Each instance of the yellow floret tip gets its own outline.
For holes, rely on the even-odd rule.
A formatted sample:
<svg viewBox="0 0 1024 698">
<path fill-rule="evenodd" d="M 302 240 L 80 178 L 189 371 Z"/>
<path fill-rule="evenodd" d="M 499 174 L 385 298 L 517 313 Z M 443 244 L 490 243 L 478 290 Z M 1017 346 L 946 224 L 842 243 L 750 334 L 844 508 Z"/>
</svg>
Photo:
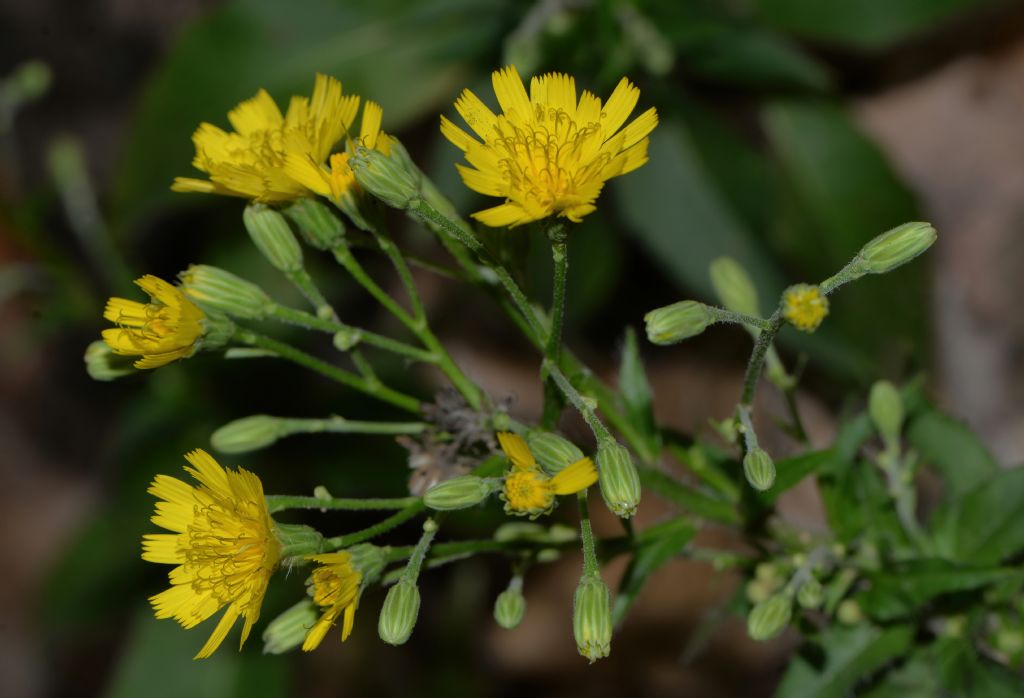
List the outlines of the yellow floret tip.
<svg viewBox="0 0 1024 698">
<path fill-rule="evenodd" d="M 303 643 L 302 650 L 307 652 L 316 649 L 332 626 L 342 617 L 341 641 L 346 641 L 352 631 L 363 574 L 353 565 L 351 554 L 345 551 L 312 556 L 307 558 L 320 564 L 313 572 L 310 579 L 310 590 L 314 603 L 323 609 L 323 614 L 308 632 Z"/>
<path fill-rule="evenodd" d="M 829 313 L 829 301 L 818 286 L 799 284 L 786 290 L 783 297 L 783 306 L 782 310 L 784 319 L 799 330 L 806 332 L 814 332 Z"/>
<path fill-rule="evenodd" d="M 516 69 L 510 66 L 492 73 L 492 85 L 502 112 L 495 115 L 473 92 L 464 90 L 454 107 L 476 136 L 471 135 L 442 115 L 441 133 L 464 153 L 468 166 L 456 165 L 467 187 L 485 195 L 505 198 L 502 204 L 473 214 L 474 218 L 491 227 L 513 227 L 555 215 L 577 222 L 596 209 L 596 202 L 607 179 L 630 172 L 647 162 L 648 136 L 658 123 L 657 113 L 652 107 L 623 128 L 639 99 L 639 90 L 624 77 L 606 102 L 584 90 L 578 98 L 573 76 L 556 73 L 531 78 L 529 95 Z"/>
</svg>

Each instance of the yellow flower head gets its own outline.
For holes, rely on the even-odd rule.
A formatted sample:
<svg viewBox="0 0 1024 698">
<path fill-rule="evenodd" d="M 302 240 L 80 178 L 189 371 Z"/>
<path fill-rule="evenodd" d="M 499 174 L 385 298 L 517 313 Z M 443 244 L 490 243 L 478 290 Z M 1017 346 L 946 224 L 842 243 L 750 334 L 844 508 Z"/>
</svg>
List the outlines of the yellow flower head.
<svg viewBox="0 0 1024 698">
<path fill-rule="evenodd" d="M 334 625 L 339 616 L 343 615 L 342 642 L 346 641 L 353 627 L 363 575 L 353 564 L 352 554 L 345 551 L 312 556 L 307 558 L 320 564 L 313 572 L 310 579 L 310 590 L 314 603 L 325 611 L 307 634 L 302 647 L 303 651 L 311 651 L 317 648 L 330 628 Z"/>
<path fill-rule="evenodd" d="M 584 90 L 578 100 L 573 76 L 555 73 L 532 78 L 529 96 L 516 69 L 510 66 L 492 73 L 492 83 L 502 114 L 495 115 L 474 93 L 465 89 L 455 104 L 456 110 L 480 140 L 473 137 L 442 115 L 441 133 L 464 152 L 470 167 L 456 165 L 467 187 L 482 194 L 505 198 L 505 203 L 473 214 L 474 218 L 491 227 L 516 226 L 557 214 L 576 222 L 596 209 L 595 203 L 606 180 L 634 170 L 647 162 L 648 136 L 659 121 L 653 107 L 622 128 L 637 103 L 640 91 L 624 77 L 606 102 Z"/>
<path fill-rule="evenodd" d="M 786 290 L 783 297 L 783 318 L 798 329 L 805 332 L 814 332 L 829 313 L 829 303 L 827 298 L 821 291 L 819 287 L 805 284 L 799 284 L 791 287 Z"/>
<path fill-rule="evenodd" d="M 516 434 L 502 432 L 497 435 L 502 449 L 510 459 L 512 467 L 506 474 L 501 497 L 506 503 L 506 512 L 521 515 L 528 515 L 532 518 L 550 512 L 554 505 L 556 496 L 574 494 L 594 484 L 598 479 L 598 473 L 591 459 L 585 457 L 571 464 L 552 477 L 543 472 L 538 466 L 525 441 Z"/>
<path fill-rule="evenodd" d="M 102 331 L 102 338 L 116 354 L 142 357 L 133 364 L 138 369 L 152 369 L 194 354 L 205 331 L 206 315 L 175 286 L 155 276 L 146 275 L 134 282 L 152 298 L 148 304 L 117 297 L 110 298 L 105 308 L 104 317 L 119 327 Z"/>
<path fill-rule="evenodd" d="M 144 535 L 142 559 L 152 562 L 177 565 L 169 574 L 171 588 L 149 598 L 158 619 L 172 618 L 185 628 L 192 628 L 211 616 L 224 606 L 229 606 L 195 659 L 208 657 L 218 648 L 240 615 L 244 618 L 240 647 L 246 640 L 254 623 L 258 620 L 262 601 L 270 578 L 280 559 L 281 550 L 267 508 L 260 479 L 244 469 L 226 470 L 204 451 L 198 449 L 184 456 L 192 466 L 184 469 L 201 484 L 197 488 L 170 476 L 157 475 L 148 491 L 159 499 L 151 522 L 174 533 Z"/>
<path fill-rule="evenodd" d="M 311 98 L 293 96 L 284 116 L 266 91 L 262 90 L 229 112 L 228 118 L 235 131 L 229 132 L 208 123 L 202 123 L 192 137 L 196 152 L 192 165 L 209 175 L 209 180 L 178 177 L 171 186 L 174 191 L 225 194 L 267 203 L 287 202 L 317 190 L 293 176 L 287 165 L 289 159 L 312 162 L 316 168 L 322 167 L 337 142 L 349 131 L 358 111 L 360 98 L 353 95 L 343 96 L 341 82 L 317 73 Z"/>
</svg>

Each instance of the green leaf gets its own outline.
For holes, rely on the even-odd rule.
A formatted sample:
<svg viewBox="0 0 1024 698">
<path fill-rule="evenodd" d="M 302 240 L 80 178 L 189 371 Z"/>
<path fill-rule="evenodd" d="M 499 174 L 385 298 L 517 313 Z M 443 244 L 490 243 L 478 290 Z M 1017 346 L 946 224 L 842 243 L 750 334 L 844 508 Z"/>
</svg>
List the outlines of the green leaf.
<svg viewBox="0 0 1024 698">
<path fill-rule="evenodd" d="M 756 0 L 756 11 L 760 18 L 776 28 L 821 42 L 828 42 L 853 49 L 881 50 L 932 29 L 942 23 L 950 23 L 970 10 L 1006 1 L 1000 0 L 845 0 L 839 2 L 823 2 L 819 0 Z"/>
<path fill-rule="evenodd" d="M 908 440 L 925 462 L 930 463 L 942 474 L 948 498 L 955 499 L 974 489 L 997 472 L 1000 467 L 975 434 L 963 423 L 933 409 L 927 409 L 922 411 L 910 421 L 906 434 Z"/>
<path fill-rule="evenodd" d="M 193 176 L 191 134 L 203 120 L 226 126 L 226 111 L 264 87 L 283 105 L 290 94 L 308 94 L 316 71 L 338 76 L 347 90 L 384 105 L 384 128 L 391 132 L 430 110 L 440 110 L 467 80 L 470 64 L 462 62 L 496 42 L 502 17 L 498 0 L 446 0 L 426 4 L 407 0 L 356 1 L 310 0 L 298 12 L 290 5 L 269 0 L 230 0 L 189 27 L 145 91 L 118 173 L 113 211 L 119 223 L 127 223 L 173 196 L 168 188 L 175 175 Z M 189 198 L 177 193 L 175 200 L 184 203 Z"/>
<path fill-rule="evenodd" d="M 661 436 L 655 421 L 653 410 L 653 396 L 640 353 L 636 332 L 633 327 L 628 327 L 624 338 L 618 380 L 620 392 L 626 410 L 626 416 L 645 441 L 647 453 L 643 460 L 648 461 L 661 451 Z"/>
<path fill-rule="evenodd" d="M 955 559 L 979 565 L 991 565 L 1024 551 L 1024 467 L 999 472 L 979 487 L 967 494 L 960 500 L 950 505 L 954 512 L 953 552 Z"/>
<path fill-rule="evenodd" d="M 680 517 L 657 525 L 643 531 L 642 537 L 650 542 L 645 543 L 636 551 L 623 576 L 612 612 L 613 622 L 616 626 L 623 620 L 642 589 L 649 576 L 660 567 L 681 553 L 697 532 L 697 525 L 687 518 Z"/>
<path fill-rule="evenodd" d="M 912 626 L 897 626 L 884 628 L 863 624 L 854 627 L 832 626 L 823 632 L 813 647 L 823 653 L 819 661 L 812 663 L 806 651 L 792 661 L 775 695 L 779 698 L 842 698 L 853 693 L 856 686 L 870 677 L 872 673 L 888 662 L 902 655 L 912 646 L 913 630 Z"/>
<path fill-rule="evenodd" d="M 793 219 L 778 227 L 778 243 L 809 281 L 821 280 L 841 269 L 869 240 L 896 225 L 920 217 L 913 198 L 877 147 L 862 134 L 841 106 L 818 100 L 771 101 L 762 111 L 762 124 L 789 184 Z M 863 280 L 844 288 L 831 299 L 832 311 L 827 321 L 830 350 L 846 352 L 849 369 L 874 374 L 878 368 L 855 360 L 858 352 L 890 363 L 897 352 L 917 360 L 926 355 L 927 339 L 925 280 L 925 265 L 916 263 L 887 275 Z M 827 340 L 816 334 L 799 338 L 809 349 Z"/>
<path fill-rule="evenodd" d="M 1005 568 L 965 568 L 944 560 L 916 560 L 889 566 L 867 577 L 870 582 L 870 588 L 858 596 L 858 600 L 865 613 L 880 621 L 888 621 L 910 615 L 924 604 L 941 595 L 972 590 L 1010 579 L 1024 577 L 1024 571 Z"/>
<path fill-rule="evenodd" d="M 701 517 L 729 524 L 736 524 L 740 522 L 740 518 L 733 505 L 680 482 L 665 473 L 650 467 L 641 467 L 638 469 L 642 486 L 649 489 L 685 510 Z"/>
</svg>

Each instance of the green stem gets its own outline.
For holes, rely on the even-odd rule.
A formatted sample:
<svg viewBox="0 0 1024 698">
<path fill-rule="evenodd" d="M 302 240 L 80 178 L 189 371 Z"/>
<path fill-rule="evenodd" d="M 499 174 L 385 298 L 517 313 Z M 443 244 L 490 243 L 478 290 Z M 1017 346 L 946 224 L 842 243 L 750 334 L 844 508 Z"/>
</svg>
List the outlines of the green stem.
<svg viewBox="0 0 1024 698">
<path fill-rule="evenodd" d="M 236 340 L 248 345 L 271 351 L 278 356 L 310 369 L 340 383 L 410 412 L 419 413 L 420 401 L 413 397 L 399 392 L 378 383 L 374 384 L 350 372 L 327 363 L 283 342 L 239 328 L 235 335 Z"/>
<path fill-rule="evenodd" d="M 581 415 L 592 431 L 599 443 L 613 438 L 608 430 L 597 416 L 593 408 L 571 383 L 560 368 L 556 366 L 546 359 L 545 364 L 548 374 L 560 389 L 563 394 Z"/>
<path fill-rule="evenodd" d="M 426 314 L 416 286 L 408 266 L 399 250 L 391 240 L 374 229 L 374 236 L 378 245 L 391 262 L 403 285 L 412 306 L 412 314 L 418 321 L 425 322 Z"/>
<path fill-rule="evenodd" d="M 323 318 L 298 310 L 275 304 L 269 309 L 269 317 L 281 322 L 333 334 L 340 332 L 349 333 L 356 339 L 356 343 L 363 343 L 425 363 L 438 363 L 438 357 L 430 352 L 394 339 L 337 321 Z"/>
<path fill-rule="evenodd" d="M 562 345 L 562 329 L 564 321 L 566 287 L 568 268 L 567 236 L 563 224 L 554 224 L 547 232 L 551 245 L 553 264 L 553 290 L 548 333 L 544 348 L 545 357 L 554 365 L 559 364 Z M 544 401 L 542 425 L 549 429 L 555 426 L 564 403 L 556 387 L 551 384 L 544 364 L 541 371 L 541 379 L 544 386 Z"/>
<path fill-rule="evenodd" d="M 347 419 L 338 415 L 322 419 L 280 418 L 279 429 L 282 436 L 300 433 L 340 433 L 396 435 L 421 433 L 430 426 L 423 422 L 383 422 L 352 420 Z"/>
<path fill-rule="evenodd" d="M 297 270 L 286 272 L 287 279 L 296 287 L 315 309 L 318 317 L 337 321 L 338 317 L 336 312 L 323 295 L 309 274 L 303 267 Z"/>
<path fill-rule="evenodd" d="M 436 535 L 438 528 L 438 524 L 431 518 L 427 518 L 423 525 L 423 532 L 419 541 L 410 556 L 404 572 L 402 576 L 403 581 L 415 583 L 418 578 L 421 567 L 432 542 Z"/>
<path fill-rule="evenodd" d="M 727 309 L 714 306 L 706 306 L 709 311 L 713 315 L 716 322 L 725 322 L 734 323 L 762 330 L 768 329 L 770 321 L 762 318 L 733 311 Z"/>
<path fill-rule="evenodd" d="M 325 539 L 323 550 L 330 551 L 345 548 L 374 538 L 393 529 L 418 515 L 426 508 L 421 499 L 374 525 L 353 533 Z"/>
<path fill-rule="evenodd" d="M 577 494 L 580 514 L 580 527 L 584 562 L 583 575 L 599 575 L 599 566 L 597 558 L 593 533 L 589 516 L 587 496 L 589 491 L 585 489 Z"/>
<path fill-rule="evenodd" d="M 345 498 L 324 498 L 313 496 L 267 495 L 265 499 L 270 513 L 293 509 L 345 510 L 358 511 L 371 510 L 380 511 L 404 509 L 418 502 L 419 497 L 393 498 L 369 498 L 365 499 Z"/>
<path fill-rule="evenodd" d="M 740 401 L 740 406 L 751 406 L 768 350 L 782 326 L 783 320 L 780 310 L 776 311 L 768 320 L 768 326 L 761 331 L 757 338 L 746 369 L 742 393 Z"/>
</svg>

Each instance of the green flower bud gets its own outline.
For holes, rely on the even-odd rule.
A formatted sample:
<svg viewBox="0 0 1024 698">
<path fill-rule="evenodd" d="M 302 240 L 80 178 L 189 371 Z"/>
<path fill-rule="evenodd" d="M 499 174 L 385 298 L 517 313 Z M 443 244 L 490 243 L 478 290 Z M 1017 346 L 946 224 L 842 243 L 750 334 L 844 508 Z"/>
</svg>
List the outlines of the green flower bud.
<svg viewBox="0 0 1024 698">
<path fill-rule="evenodd" d="M 253 242 L 263 255 L 275 268 L 286 273 L 299 271 L 302 267 L 302 253 L 300 245 L 284 217 L 277 211 L 262 204 L 253 203 L 247 206 L 243 215 L 243 222 Z"/>
<path fill-rule="evenodd" d="M 756 604 L 764 601 L 770 597 L 774 590 L 764 581 L 755 579 L 748 582 L 745 588 L 745 593 L 748 600 L 752 603 Z"/>
<path fill-rule="evenodd" d="M 351 557 L 351 564 L 362 574 L 361 586 L 364 588 L 377 580 L 388 561 L 386 549 L 372 544 L 365 543 L 356 545 L 347 549 Z"/>
<path fill-rule="evenodd" d="M 362 188 L 393 208 L 404 210 L 411 208 L 421 197 L 421 174 L 411 163 L 407 153 L 400 143 L 396 141 L 392 144 L 389 156 L 379 151 L 361 146 L 357 146 L 349 162 L 357 181 Z"/>
<path fill-rule="evenodd" d="M 554 433 L 536 430 L 532 430 L 525 437 L 530 450 L 540 465 L 551 474 L 556 474 L 568 466 L 584 458 L 583 452 L 569 441 Z"/>
<path fill-rule="evenodd" d="M 269 623 L 262 634 L 265 654 L 281 654 L 289 651 L 301 645 L 310 629 L 318 618 L 318 612 L 311 600 L 307 598 L 294 605 L 282 613 Z"/>
<path fill-rule="evenodd" d="M 904 406 L 899 392 L 889 381 L 878 381 L 872 386 L 869 398 L 869 415 L 879 433 L 887 444 L 898 443 L 904 418 Z"/>
<path fill-rule="evenodd" d="M 296 557 L 302 557 L 319 553 L 322 549 L 323 537 L 320 533 L 311 527 L 299 524 L 287 524 L 275 522 L 274 527 L 276 536 L 281 547 L 281 558 Z"/>
<path fill-rule="evenodd" d="M 97 340 L 90 343 L 85 351 L 84 358 L 87 372 L 92 379 L 106 382 L 138 372 L 132 365 L 136 357 L 125 356 L 115 354 L 107 343 L 101 340 Z"/>
<path fill-rule="evenodd" d="M 201 338 L 196 344 L 196 349 L 213 350 L 222 348 L 228 344 L 233 337 L 236 329 L 234 323 L 224 314 L 211 310 L 206 312 L 202 321 L 203 333 Z"/>
<path fill-rule="evenodd" d="M 755 605 L 749 614 L 747 620 L 748 635 L 753 639 L 759 641 L 764 641 L 774 638 L 785 630 L 792 616 L 792 598 L 783 592 Z"/>
<path fill-rule="evenodd" d="M 282 419 L 266 415 L 253 415 L 229 422 L 218 429 L 211 435 L 211 445 L 218 451 L 228 454 L 242 453 L 259 450 L 268 447 L 277 441 L 282 434 Z"/>
<path fill-rule="evenodd" d="M 719 257 L 710 264 L 710 273 L 711 281 L 717 296 L 725 308 L 731 311 L 756 316 L 760 315 L 757 290 L 749 276 L 740 264 L 734 259 L 730 257 Z"/>
<path fill-rule="evenodd" d="M 669 345 L 700 334 L 715 320 L 709 308 L 701 303 L 694 301 L 682 301 L 677 303 L 652 310 L 645 315 L 646 331 L 649 341 L 661 345 Z"/>
<path fill-rule="evenodd" d="M 499 626 L 508 630 L 513 629 L 519 625 L 525 613 L 526 602 L 521 590 L 522 582 L 521 577 L 514 577 L 508 588 L 497 597 L 494 607 L 494 617 Z"/>
<path fill-rule="evenodd" d="M 386 597 L 379 616 L 378 631 L 380 638 L 386 643 L 397 646 L 405 643 L 411 635 L 417 621 L 420 604 L 420 595 L 416 583 L 408 580 L 401 580 L 390 589 Z"/>
<path fill-rule="evenodd" d="M 609 656 L 612 631 L 610 595 L 608 588 L 597 574 L 583 575 L 575 592 L 574 599 L 573 626 L 578 652 L 592 663 L 598 659 Z"/>
<path fill-rule="evenodd" d="M 836 612 L 836 617 L 839 622 L 845 625 L 855 625 L 860 623 L 865 619 L 861 608 L 858 602 L 853 599 L 844 599 L 838 606 Z"/>
<path fill-rule="evenodd" d="M 816 609 L 820 607 L 824 600 L 824 591 L 820 582 L 813 578 L 803 584 L 800 588 L 797 594 L 797 602 L 802 608 L 809 609 Z"/>
<path fill-rule="evenodd" d="M 202 309 L 218 311 L 238 318 L 249 319 L 260 319 L 266 316 L 268 310 L 274 303 L 260 287 L 225 270 L 209 265 L 192 265 L 178 275 L 182 290 L 188 298 L 198 304 Z"/>
<path fill-rule="evenodd" d="M 764 449 L 754 448 L 743 457 L 743 465 L 745 477 L 751 486 L 760 491 L 764 491 L 770 488 L 774 483 L 776 475 L 776 468 L 771 458 Z"/>
<path fill-rule="evenodd" d="M 345 352 L 349 351 L 358 345 L 362 341 L 363 334 L 360 329 L 352 327 L 348 327 L 333 334 L 333 344 L 339 350 Z"/>
<path fill-rule="evenodd" d="M 472 475 L 464 475 L 440 483 L 430 488 L 424 495 L 423 500 L 425 505 L 429 508 L 440 511 L 456 510 L 473 507 L 485 500 L 495 489 L 495 485 L 491 481 Z"/>
<path fill-rule="evenodd" d="M 641 490 L 639 476 L 627 449 L 613 441 L 602 441 L 597 452 L 597 463 L 601 493 L 609 510 L 622 518 L 631 518 L 635 513 L 641 498 Z"/>
<path fill-rule="evenodd" d="M 312 247 L 322 250 L 329 250 L 345 243 L 345 226 L 341 219 L 337 216 L 325 205 L 318 200 L 311 198 L 299 198 L 282 211 L 297 227 L 300 237 Z"/>
<path fill-rule="evenodd" d="M 862 248 L 858 255 L 857 267 L 864 273 L 882 274 L 890 271 L 910 261 L 928 249 L 937 239 L 936 230 L 930 224 L 922 222 L 914 222 L 901 225 L 873 239 Z"/>
</svg>

